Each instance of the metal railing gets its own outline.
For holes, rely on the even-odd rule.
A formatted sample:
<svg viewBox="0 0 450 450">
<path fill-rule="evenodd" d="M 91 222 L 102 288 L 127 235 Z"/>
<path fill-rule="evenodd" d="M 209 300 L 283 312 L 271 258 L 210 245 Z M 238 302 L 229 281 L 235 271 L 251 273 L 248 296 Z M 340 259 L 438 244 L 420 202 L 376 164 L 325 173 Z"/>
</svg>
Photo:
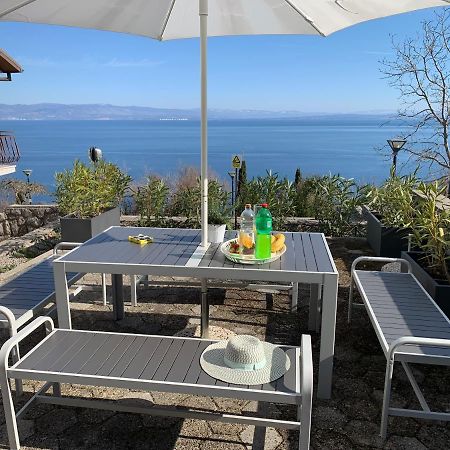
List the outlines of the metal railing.
<svg viewBox="0 0 450 450">
<path fill-rule="evenodd" d="M 0 164 L 10 164 L 17 163 L 20 158 L 20 152 L 14 136 L 11 132 L 0 131 Z"/>
</svg>

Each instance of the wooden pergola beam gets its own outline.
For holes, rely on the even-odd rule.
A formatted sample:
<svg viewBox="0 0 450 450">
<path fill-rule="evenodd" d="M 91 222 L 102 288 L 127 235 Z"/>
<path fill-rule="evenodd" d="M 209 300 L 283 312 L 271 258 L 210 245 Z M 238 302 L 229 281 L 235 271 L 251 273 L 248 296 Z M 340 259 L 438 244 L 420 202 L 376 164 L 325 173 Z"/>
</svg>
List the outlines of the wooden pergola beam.
<svg viewBox="0 0 450 450">
<path fill-rule="evenodd" d="M 4 50 L 0 49 L 0 73 L 4 73 L 6 76 L 0 77 L 0 81 L 11 81 L 12 79 L 11 75 L 14 73 L 19 73 L 24 72 L 22 68 L 12 57 L 7 54 Z"/>
</svg>

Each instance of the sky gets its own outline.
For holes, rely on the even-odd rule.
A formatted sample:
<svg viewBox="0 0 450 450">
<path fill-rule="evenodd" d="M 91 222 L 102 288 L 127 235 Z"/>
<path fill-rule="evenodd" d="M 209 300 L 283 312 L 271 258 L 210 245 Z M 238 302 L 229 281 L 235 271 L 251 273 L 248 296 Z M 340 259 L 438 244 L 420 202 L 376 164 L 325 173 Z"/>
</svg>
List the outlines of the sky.
<svg viewBox="0 0 450 450">
<path fill-rule="evenodd" d="M 380 60 L 393 57 L 391 41 L 392 35 L 401 42 L 405 37 L 414 35 L 420 30 L 421 22 L 432 17 L 434 10 L 423 10 L 364 23 L 336 33 L 326 38 L 311 36 L 263 36 L 217 37 L 209 39 L 209 107 L 223 109 L 293 110 L 311 113 L 317 112 L 340 113 L 395 110 L 399 104 L 397 92 L 390 87 L 380 72 Z M 148 38 L 110 32 L 31 24 L 0 22 L 0 46 L 23 66 L 25 72 L 15 75 L 13 83 L 1 83 L 0 103 L 14 104 L 51 103 L 98 103 L 166 108 L 198 108 L 200 95 L 199 74 L 199 40 L 193 39 L 159 42 Z"/>
</svg>

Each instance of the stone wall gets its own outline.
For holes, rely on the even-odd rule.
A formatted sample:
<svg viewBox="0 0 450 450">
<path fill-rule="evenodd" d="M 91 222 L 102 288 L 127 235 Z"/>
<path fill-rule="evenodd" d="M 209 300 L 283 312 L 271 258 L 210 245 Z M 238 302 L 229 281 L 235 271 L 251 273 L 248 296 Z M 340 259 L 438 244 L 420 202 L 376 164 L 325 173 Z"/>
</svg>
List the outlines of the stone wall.
<svg viewBox="0 0 450 450">
<path fill-rule="evenodd" d="M 57 220 L 59 216 L 57 206 L 55 205 L 12 205 L 5 208 L 4 212 L 0 212 L 0 239 L 11 237 L 21 236 L 40 227 Z"/>
</svg>

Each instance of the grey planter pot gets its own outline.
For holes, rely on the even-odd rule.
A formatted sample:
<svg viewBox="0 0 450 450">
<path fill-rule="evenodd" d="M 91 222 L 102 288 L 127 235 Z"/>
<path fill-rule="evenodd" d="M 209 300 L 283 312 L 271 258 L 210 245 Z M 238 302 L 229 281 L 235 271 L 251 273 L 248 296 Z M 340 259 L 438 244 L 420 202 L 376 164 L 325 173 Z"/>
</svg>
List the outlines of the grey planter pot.
<svg viewBox="0 0 450 450">
<path fill-rule="evenodd" d="M 111 226 L 120 226 L 120 208 L 116 207 L 108 210 L 93 218 L 83 219 L 67 216 L 60 218 L 61 232 L 62 241 L 67 242 L 84 242 L 87 240 L 100 233 Z"/>
<path fill-rule="evenodd" d="M 410 252 L 402 251 L 401 257 L 410 262 L 412 272 L 414 275 L 447 316 L 450 318 L 450 285 L 443 280 L 435 280 L 422 266 L 420 260 L 421 252 Z"/>
<path fill-rule="evenodd" d="M 363 215 L 367 222 L 367 240 L 370 246 L 376 255 L 376 256 L 393 257 L 399 257 L 402 251 L 406 251 L 408 247 L 408 238 L 409 230 L 390 227 L 386 227 L 365 205 L 363 208 Z"/>
</svg>

